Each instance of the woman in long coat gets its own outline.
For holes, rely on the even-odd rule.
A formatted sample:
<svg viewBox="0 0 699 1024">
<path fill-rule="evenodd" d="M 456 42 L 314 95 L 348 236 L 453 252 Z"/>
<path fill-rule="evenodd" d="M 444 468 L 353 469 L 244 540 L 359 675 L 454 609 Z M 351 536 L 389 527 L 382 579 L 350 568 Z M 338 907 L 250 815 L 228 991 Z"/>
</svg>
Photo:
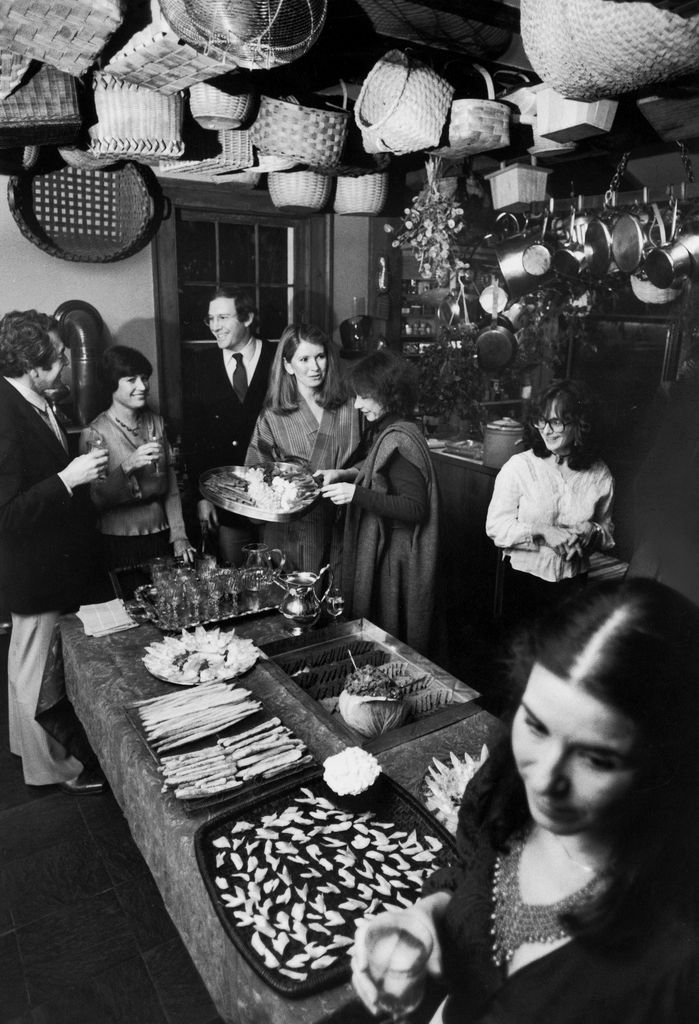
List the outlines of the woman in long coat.
<svg viewBox="0 0 699 1024">
<path fill-rule="evenodd" d="M 412 420 L 416 399 L 415 379 L 409 364 L 388 350 L 380 350 L 357 362 L 350 373 L 350 382 L 356 393 L 355 406 L 375 428 L 373 444 L 361 468 L 348 470 L 326 482 L 321 492 L 335 504 L 348 504 L 343 565 L 343 591 L 350 616 L 367 618 L 415 649 L 425 652 L 429 646 L 435 598 L 435 585 L 438 551 L 438 492 L 430 454 L 422 433 Z"/>
<path fill-rule="evenodd" d="M 327 482 L 337 477 L 335 471 L 351 466 L 360 458 L 361 430 L 360 421 L 341 375 L 336 348 L 322 331 L 313 325 L 301 324 L 287 326 L 282 334 L 272 367 L 267 395 L 247 452 L 246 465 L 274 462 L 298 462 Z M 318 572 L 323 565 L 330 564 L 338 582 L 342 558 L 343 519 L 328 502 L 318 502 L 305 514 L 284 523 L 264 523 L 263 542 L 286 553 L 286 568 Z"/>
</svg>

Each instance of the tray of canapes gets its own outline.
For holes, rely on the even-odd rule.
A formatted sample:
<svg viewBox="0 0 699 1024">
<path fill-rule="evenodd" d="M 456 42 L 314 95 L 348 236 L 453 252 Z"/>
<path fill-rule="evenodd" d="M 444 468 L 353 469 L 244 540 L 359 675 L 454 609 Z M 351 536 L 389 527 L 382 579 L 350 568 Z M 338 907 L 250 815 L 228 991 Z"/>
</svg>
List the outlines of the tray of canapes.
<svg viewBox="0 0 699 1024">
<path fill-rule="evenodd" d="M 153 758 L 163 778 L 163 790 L 179 801 L 189 814 L 236 799 L 266 792 L 282 776 L 300 777 L 317 766 L 306 746 L 245 687 L 224 681 L 211 681 L 167 695 L 133 703 L 126 708 L 127 717 Z"/>
<path fill-rule="evenodd" d="M 217 628 L 208 631 L 200 624 L 192 632 L 182 629 L 179 636 L 169 636 L 146 647 L 146 653 L 142 660 L 145 666 L 152 675 L 162 681 L 179 686 L 194 686 L 204 683 L 230 680 L 245 673 L 253 667 L 262 653 L 250 639 L 237 637 L 233 631 L 223 632 Z"/>
<path fill-rule="evenodd" d="M 309 780 L 290 782 L 261 798 L 242 803 L 202 825 L 194 838 L 200 871 L 219 919 L 239 952 L 270 987 L 289 997 L 305 996 L 342 983 L 350 977 L 350 950 L 357 921 L 367 915 L 411 905 L 420 896 L 423 879 L 448 860 L 454 848 L 452 837 L 411 794 L 385 775 L 380 775 L 365 801 L 340 797 L 327 786 L 320 770 Z"/>
<path fill-rule="evenodd" d="M 209 470 L 200 477 L 199 484 L 201 495 L 217 506 L 252 519 L 273 522 L 285 522 L 307 511 L 320 498 L 320 489 L 308 468 L 294 463 L 280 462 L 272 462 L 253 466 L 224 466 Z"/>
</svg>

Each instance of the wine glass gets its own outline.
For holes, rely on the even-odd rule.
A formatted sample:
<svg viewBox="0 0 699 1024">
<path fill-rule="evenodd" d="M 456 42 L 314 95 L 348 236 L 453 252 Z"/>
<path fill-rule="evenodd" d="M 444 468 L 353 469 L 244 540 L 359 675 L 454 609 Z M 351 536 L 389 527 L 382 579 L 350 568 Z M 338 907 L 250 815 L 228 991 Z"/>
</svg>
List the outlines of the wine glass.
<svg viewBox="0 0 699 1024">
<path fill-rule="evenodd" d="M 329 590 L 325 599 L 327 611 L 330 616 L 335 619 L 342 615 L 344 608 L 344 597 L 340 589 L 337 585 L 333 585 Z"/>
<path fill-rule="evenodd" d="M 367 963 L 368 974 L 376 988 L 378 997 L 378 1008 L 389 1013 L 393 1024 L 406 1024 L 410 1015 L 417 1009 L 423 999 L 427 973 L 426 968 L 433 946 L 433 937 L 427 925 L 419 917 L 399 912 L 386 912 L 368 924 L 366 938 Z"/>
<path fill-rule="evenodd" d="M 87 451 L 103 451 L 108 453 L 108 445 L 104 438 L 94 427 L 90 427 L 87 436 L 86 441 Z M 99 472 L 97 479 L 104 480 L 108 476 L 106 467 Z"/>
</svg>

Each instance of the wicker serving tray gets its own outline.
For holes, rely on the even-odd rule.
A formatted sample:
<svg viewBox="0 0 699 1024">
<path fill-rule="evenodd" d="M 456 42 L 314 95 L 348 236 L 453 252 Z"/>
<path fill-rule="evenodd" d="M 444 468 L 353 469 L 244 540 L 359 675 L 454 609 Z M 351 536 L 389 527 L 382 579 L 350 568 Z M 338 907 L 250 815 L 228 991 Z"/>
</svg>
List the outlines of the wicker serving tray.
<svg viewBox="0 0 699 1024">
<path fill-rule="evenodd" d="M 418 800 L 390 778 L 382 774 L 363 798 L 340 798 L 324 784 L 320 770 L 312 780 L 284 785 L 265 797 L 248 801 L 202 825 L 195 836 L 195 852 L 203 879 L 223 929 L 252 969 L 272 988 L 288 997 L 303 997 L 344 982 L 350 975 L 349 947 L 356 923 L 372 906 L 372 912 L 410 904 L 420 895 L 422 877 L 447 861 L 454 849 L 454 840 Z M 286 976 L 279 968 L 305 952 L 317 953 L 318 947 L 332 946 L 332 964 L 296 972 L 305 978 Z M 272 838 L 275 817 L 289 812 L 288 848 Z M 291 934 L 281 954 L 269 930 L 279 943 L 285 920 L 278 912 L 290 916 Z M 409 852 L 416 844 L 429 849 L 433 844 L 441 847 L 429 857 L 415 861 Z M 257 862 L 250 873 L 238 871 L 236 856 L 244 865 L 249 864 L 248 843 Z M 301 912 L 295 908 L 302 904 L 307 937 L 295 925 Z M 264 884 L 279 878 L 270 898 L 265 895 Z M 355 846 L 351 840 L 368 834 L 372 841 Z M 243 893 L 250 912 L 246 915 L 244 902 L 235 906 L 239 890 Z M 348 867 L 347 849 L 352 849 L 355 865 Z M 259 950 L 271 951 L 277 966 Z M 266 929 L 259 928 L 267 908 Z M 343 945 L 331 945 L 336 936 L 343 940 Z M 413 874 L 401 866 L 408 862 Z"/>
</svg>

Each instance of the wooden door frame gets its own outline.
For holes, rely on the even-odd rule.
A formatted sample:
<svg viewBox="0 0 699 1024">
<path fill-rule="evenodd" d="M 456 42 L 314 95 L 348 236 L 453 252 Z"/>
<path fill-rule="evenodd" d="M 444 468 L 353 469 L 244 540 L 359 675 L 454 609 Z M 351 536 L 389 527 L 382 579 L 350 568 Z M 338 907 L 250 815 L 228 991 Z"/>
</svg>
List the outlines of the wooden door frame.
<svg viewBox="0 0 699 1024">
<path fill-rule="evenodd" d="M 168 211 L 151 246 L 153 267 L 156 347 L 161 412 L 174 432 L 180 432 L 182 427 L 181 340 L 180 336 L 175 213 L 179 208 L 203 211 L 213 214 L 230 213 L 251 220 L 279 221 L 295 228 L 294 262 L 297 274 L 294 292 L 294 319 L 312 322 L 329 334 L 332 329 L 332 267 L 333 216 L 300 210 L 279 210 L 274 207 L 266 191 L 234 189 L 207 183 L 177 181 L 161 183 L 167 202 Z"/>
</svg>

